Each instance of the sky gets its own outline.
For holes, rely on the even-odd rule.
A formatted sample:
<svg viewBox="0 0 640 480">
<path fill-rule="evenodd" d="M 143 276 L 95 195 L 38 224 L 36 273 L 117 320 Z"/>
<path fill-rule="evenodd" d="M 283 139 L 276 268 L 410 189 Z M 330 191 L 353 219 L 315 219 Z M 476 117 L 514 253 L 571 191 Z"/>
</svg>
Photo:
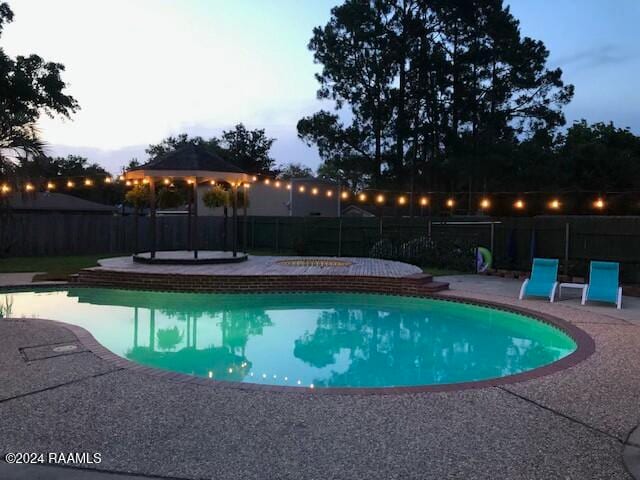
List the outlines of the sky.
<svg viewBox="0 0 640 480">
<path fill-rule="evenodd" d="M 0 38 L 0 45 L 10 55 L 37 53 L 48 60 L 63 63 L 68 90 L 78 101 L 82 109 L 71 120 L 42 118 L 38 125 L 52 155 L 81 154 L 115 173 L 133 157 L 144 160 L 146 146 L 183 131 L 193 135 L 212 136 L 241 122 L 250 128 L 265 128 L 268 135 L 277 139 L 271 151 L 278 164 L 297 162 L 316 168 L 320 162 L 316 151 L 297 139 L 296 124 L 299 119 L 329 105 L 316 99 L 317 83 L 313 74 L 319 70 L 307 48 L 313 27 L 326 24 L 336 0 L 8 0 L 16 16 Z M 542 40 L 550 51 L 549 66 L 563 68 L 565 82 L 575 84 L 576 95 L 565 111 L 569 123 L 585 117 L 589 122 L 611 121 L 640 135 L 640 57 L 638 25 L 640 21 L 640 0 L 509 0 L 512 12 L 520 21 L 523 35 Z"/>
</svg>

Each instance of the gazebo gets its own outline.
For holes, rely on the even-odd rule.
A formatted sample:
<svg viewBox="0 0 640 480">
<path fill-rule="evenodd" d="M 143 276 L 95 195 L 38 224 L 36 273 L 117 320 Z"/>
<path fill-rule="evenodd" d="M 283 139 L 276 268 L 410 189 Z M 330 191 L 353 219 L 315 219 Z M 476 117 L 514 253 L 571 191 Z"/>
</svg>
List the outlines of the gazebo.
<svg viewBox="0 0 640 480">
<path fill-rule="evenodd" d="M 160 156 L 145 164 L 129 170 L 124 174 L 125 180 L 149 185 L 150 197 L 150 241 L 151 247 L 149 252 L 134 252 L 133 259 L 138 262 L 179 264 L 186 263 L 229 263 L 247 260 L 246 252 L 237 252 L 238 227 L 237 210 L 237 196 L 238 188 L 248 183 L 250 177 L 244 171 L 202 146 L 188 144 Z M 185 181 L 193 190 L 193 208 L 189 199 L 188 222 L 189 235 L 193 240 L 189 248 L 193 254 L 183 251 L 171 251 L 157 252 L 156 231 L 156 184 L 171 184 L 177 180 Z M 228 184 L 231 188 L 234 205 L 233 212 L 232 230 L 234 239 L 232 252 L 214 251 L 208 250 L 199 252 L 197 239 L 198 225 L 198 186 L 203 184 Z"/>
</svg>

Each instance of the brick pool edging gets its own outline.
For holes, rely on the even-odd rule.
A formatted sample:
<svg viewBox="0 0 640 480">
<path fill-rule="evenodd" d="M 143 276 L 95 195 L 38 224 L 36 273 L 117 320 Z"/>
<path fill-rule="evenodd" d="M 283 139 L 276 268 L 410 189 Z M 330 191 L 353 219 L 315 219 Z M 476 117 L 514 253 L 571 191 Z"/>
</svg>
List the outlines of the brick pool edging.
<svg viewBox="0 0 640 480">
<path fill-rule="evenodd" d="M 307 291 L 358 292 L 422 295 L 429 294 L 449 288 L 447 283 L 433 281 L 431 275 L 417 274 L 397 277 L 385 276 L 363 275 L 304 274 L 296 275 L 276 275 L 272 274 L 256 275 L 222 275 L 143 273 L 101 269 L 85 269 L 80 271 L 75 284 L 89 286 L 149 290 L 222 293 L 241 293 Z"/>
<path fill-rule="evenodd" d="M 586 359 L 595 352 L 595 341 L 585 331 L 565 320 L 558 317 L 526 308 L 503 304 L 496 302 L 472 299 L 462 296 L 414 295 L 402 294 L 397 296 L 427 298 L 487 307 L 515 313 L 546 323 L 564 332 L 576 342 L 576 350 L 569 355 L 552 363 L 529 371 L 507 376 L 484 380 L 436 385 L 389 387 L 337 387 L 319 388 L 267 385 L 239 382 L 231 382 L 193 376 L 181 373 L 158 369 L 133 362 L 119 356 L 109 350 L 97 341 L 90 332 L 82 327 L 65 323 L 57 320 L 43 319 L 15 319 L 19 320 L 44 321 L 57 324 L 73 333 L 82 346 L 100 358 L 113 364 L 117 367 L 172 381 L 180 382 L 218 388 L 230 388 L 251 391 L 269 391 L 289 394 L 354 395 L 406 394 L 436 392 L 446 392 L 493 387 L 526 381 L 556 373 L 576 365 Z M 374 293 L 389 295 L 389 292 L 379 291 Z"/>
</svg>

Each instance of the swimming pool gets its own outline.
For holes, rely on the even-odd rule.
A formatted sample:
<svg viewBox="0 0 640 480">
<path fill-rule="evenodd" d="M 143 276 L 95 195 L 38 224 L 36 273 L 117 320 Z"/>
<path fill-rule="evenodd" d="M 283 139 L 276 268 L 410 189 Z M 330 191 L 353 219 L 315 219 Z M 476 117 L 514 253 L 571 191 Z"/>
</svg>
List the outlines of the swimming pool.
<svg viewBox="0 0 640 480">
<path fill-rule="evenodd" d="M 557 327 L 524 315 L 483 306 L 443 300 L 372 294 L 313 293 L 241 294 L 206 294 L 139 291 L 81 287 L 59 290 L 0 292 L 0 310 L 9 310 L 4 316 L 43 318 L 62 321 L 85 328 L 105 347 L 121 357 L 148 366 L 216 380 L 283 386 L 323 388 L 332 387 L 400 387 L 449 384 L 485 380 L 526 372 L 562 359 L 576 350 L 576 341 Z"/>
</svg>

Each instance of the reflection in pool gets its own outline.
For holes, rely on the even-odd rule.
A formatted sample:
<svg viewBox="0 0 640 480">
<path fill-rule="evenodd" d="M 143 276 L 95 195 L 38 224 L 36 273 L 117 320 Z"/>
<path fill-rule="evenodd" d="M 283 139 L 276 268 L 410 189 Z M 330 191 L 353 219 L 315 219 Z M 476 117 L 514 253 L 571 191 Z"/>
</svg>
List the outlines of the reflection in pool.
<svg viewBox="0 0 640 480">
<path fill-rule="evenodd" d="M 555 361 L 575 351 L 576 345 L 570 337 L 554 327 L 521 315 L 479 306 L 437 300 L 366 294 L 296 293 L 290 294 L 195 294 L 83 288 L 64 290 L 28 291 L 0 294 L 0 304 L 10 306 L 5 316 L 49 318 L 85 327 L 104 346 L 118 355 L 145 365 L 220 380 L 276 385 L 327 387 L 380 387 L 443 384 L 486 379 L 523 372 Z"/>
</svg>

